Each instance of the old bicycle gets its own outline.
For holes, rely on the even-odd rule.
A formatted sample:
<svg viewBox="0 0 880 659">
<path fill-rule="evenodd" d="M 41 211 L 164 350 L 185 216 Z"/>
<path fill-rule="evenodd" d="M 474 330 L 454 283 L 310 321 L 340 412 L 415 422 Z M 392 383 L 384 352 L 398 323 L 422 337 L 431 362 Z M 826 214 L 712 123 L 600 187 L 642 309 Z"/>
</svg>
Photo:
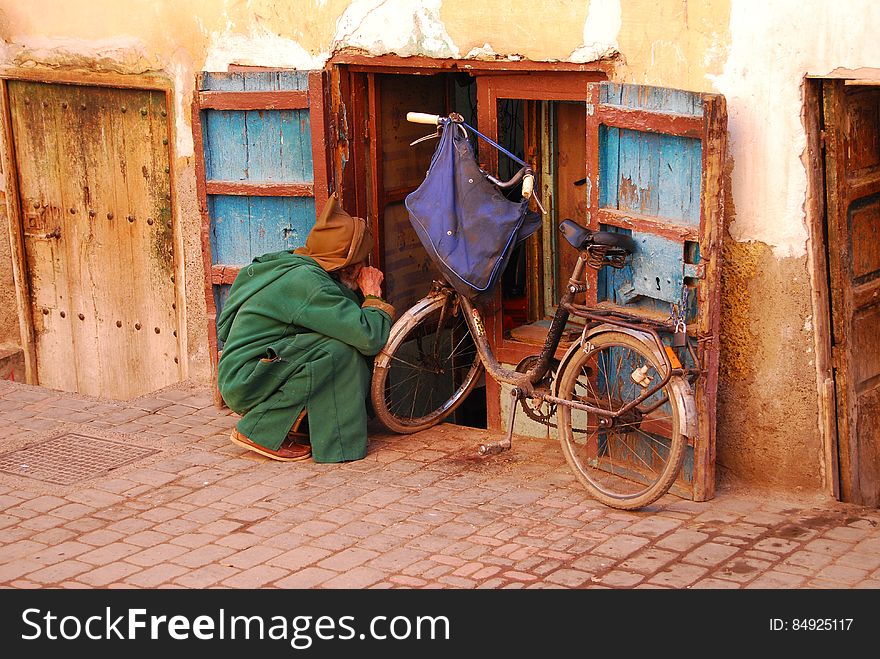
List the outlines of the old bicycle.
<svg viewBox="0 0 880 659">
<path fill-rule="evenodd" d="M 445 277 L 434 281 L 428 294 L 406 311 L 393 325 L 387 345 L 375 360 L 370 398 L 379 421 L 396 433 L 411 433 L 431 427 L 447 418 L 475 387 L 483 374 L 511 387 L 511 404 L 505 438 L 479 446 L 481 455 L 497 453 L 511 448 L 517 403 L 533 418 L 548 423 L 555 417 L 563 454 L 579 482 L 600 502 L 618 509 L 637 509 L 650 504 L 668 492 L 679 474 L 689 438 L 695 434 L 696 416 L 692 383 L 699 374 L 697 355 L 686 336 L 683 313 L 674 313 L 668 321 L 648 319 L 619 310 L 576 303 L 575 299 L 587 290 L 587 269 L 622 268 L 636 244 L 627 234 L 608 231 L 592 231 L 568 218 L 559 224 L 560 233 L 579 255 L 539 353 L 524 360 L 513 370 L 500 365 L 492 351 L 478 303 L 492 290 L 497 272 L 506 262 L 502 254 L 489 264 L 475 263 L 474 268 L 493 266 L 480 287 L 452 267 L 456 248 L 443 253 L 443 242 L 461 229 L 455 227 L 419 236 Z M 452 140 L 446 151 L 470 166 L 461 181 L 442 182 L 428 193 L 461 194 L 466 206 L 475 193 L 459 190 L 474 185 L 474 167 L 496 191 L 510 190 L 521 183 L 521 199 L 511 203 L 527 207 L 535 176 L 526 162 L 508 182 L 501 181 L 477 167 L 467 139 L 471 129 L 459 115 L 441 116 L 409 112 L 409 121 L 437 125 L 437 135 Z M 554 358 L 569 319 L 582 323 L 580 334 L 560 360 Z M 407 204 L 417 230 L 430 233 L 426 224 L 431 221 L 412 208 Z M 441 167 L 440 144 L 428 173 Z M 524 231 L 514 228 L 505 244 L 523 237 Z M 493 233 L 492 223 L 487 223 L 478 241 Z M 420 205 L 431 213 L 431 198 Z"/>
</svg>

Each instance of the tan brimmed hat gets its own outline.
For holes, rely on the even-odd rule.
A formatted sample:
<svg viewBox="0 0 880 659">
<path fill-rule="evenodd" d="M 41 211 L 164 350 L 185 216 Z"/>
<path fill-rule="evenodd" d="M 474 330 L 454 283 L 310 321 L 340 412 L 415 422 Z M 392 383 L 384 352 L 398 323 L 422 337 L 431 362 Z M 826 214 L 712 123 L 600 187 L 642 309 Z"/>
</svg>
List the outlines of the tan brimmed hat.
<svg viewBox="0 0 880 659">
<path fill-rule="evenodd" d="M 331 272 L 366 259 L 373 245 L 370 228 L 364 219 L 352 216 L 342 209 L 335 192 L 329 197 L 321 214 L 307 237 L 305 246 L 294 249 L 294 253 L 311 257 L 326 271 Z"/>
</svg>

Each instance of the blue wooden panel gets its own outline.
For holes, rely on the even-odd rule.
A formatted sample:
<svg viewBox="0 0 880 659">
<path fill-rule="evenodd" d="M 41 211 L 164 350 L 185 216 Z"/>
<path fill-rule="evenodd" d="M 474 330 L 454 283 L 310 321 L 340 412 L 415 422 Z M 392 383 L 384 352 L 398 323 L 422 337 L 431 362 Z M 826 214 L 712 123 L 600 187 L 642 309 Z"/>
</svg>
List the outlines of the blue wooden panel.
<svg viewBox="0 0 880 659">
<path fill-rule="evenodd" d="M 281 119 L 279 111 L 247 111 L 245 123 L 247 145 L 248 180 L 255 181 L 282 181 L 288 178 L 282 169 L 281 154 Z"/>
<path fill-rule="evenodd" d="M 259 71 L 255 72 L 228 72 L 202 73 L 201 90 L 206 91 L 271 91 L 275 90 L 292 91 L 308 89 L 308 71 Z"/>
<path fill-rule="evenodd" d="M 287 180 L 298 182 L 310 182 L 314 179 L 310 114 L 308 110 L 297 110 L 280 114 L 280 132 L 281 148 L 280 152 L 281 164 Z"/>
<path fill-rule="evenodd" d="M 247 111 L 245 125 L 247 144 L 248 180 L 257 181 L 302 182 L 311 182 L 313 178 L 310 120 L 308 110 L 286 110 L 282 111 Z"/>
<path fill-rule="evenodd" d="M 203 138 L 206 178 L 208 180 L 242 181 L 248 179 L 248 155 L 245 113 L 241 111 L 227 111 L 209 110 L 204 112 L 203 127 Z"/>
<path fill-rule="evenodd" d="M 204 112 L 203 137 L 207 180 L 236 181 L 311 182 L 314 177 L 311 154 L 312 145 L 309 110 L 225 111 L 208 110 Z"/>
<path fill-rule="evenodd" d="M 249 235 L 250 231 L 250 222 L 249 201 L 247 197 L 208 195 L 208 212 L 211 219 L 210 235 L 212 264 L 241 265 L 248 263 L 252 260 Z"/>
<path fill-rule="evenodd" d="M 315 221 L 315 205 L 313 197 L 257 197 L 210 195 L 208 199 L 208 209 L 212 222 L 210 238 L 213 264 L 234 265 L 241 266 L 251 262 L 254 257 L 269 252 L 294 248 L 304 245 L 306 237 Z"/>
<path fill-rule="evenodd" d="M 699 227 L 702 147 L 700 140 L 640 131 L 604 127 L 600 134 L 600 207 L 653 216 L 681 225 Z"/>
<path fill-rule="evenodd" d="M 640 310 L 668 314 L 672 304 L 680 304 L 684 301 L 689 310 L 689 319 L 695 317 L 696 309 L 690 309 L 694 301 L 685 285 L 684 244 L 649 233 L 637 232 L 602 225 L 601 229 L 631 235 L 636 243 L 636 250 L 624 268 L 618 269 L 607 267 L 599 271 L 597 283 L 597 301 L 609 301 L 617 305 L 633 307 Z"/>
<path fill-rule="evenodd" d="M 661 112 L 699 116 L 703 115 L 701 95 L 694 92 L 641 85 L 621 84 L 606 82 L 601 85 L 600 92 L 600 103 L 614 105 L 629 108 L 649 110 L 653 112 Z"/>
<path fill-rule="evenodd" d="M 601 125 L 599 129 L 600 151 L 600 160 L 599 201 L 600 207 L 618 209 L 618 203 L 619 141 L 620 129 Z"/>
<path fill-rule="evenodd" d="M 201 86 L 201 90 L 206 91 L 245 91 L 244 74 L 240 73 L 206 73 L 202 73 Z"/>
<path fill-rule="evenodd" d="M 251 252 L 254 256 L 283 249 L 291 250 L 304 245 L 307 236 L 315 221 L 315 203 L 313 197 L 251 197 L 250 202 L 251 228 Z"/>
<path fill-rule="evenodd" d="M 681 304 L 683 297 L 683 243 L 647 233 L 635 232 L 632 236 L 636 243 L 636 251 L 632 254 L 633 286 L 635 294 L 673 304 Z"/>
</svg>

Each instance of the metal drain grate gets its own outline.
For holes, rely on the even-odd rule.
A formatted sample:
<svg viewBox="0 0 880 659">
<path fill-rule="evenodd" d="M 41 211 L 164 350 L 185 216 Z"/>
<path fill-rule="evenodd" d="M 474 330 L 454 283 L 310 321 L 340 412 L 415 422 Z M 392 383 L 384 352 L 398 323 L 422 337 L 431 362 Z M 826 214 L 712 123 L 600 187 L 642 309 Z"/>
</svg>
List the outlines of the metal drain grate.
<svg viewBox="0 0 880 659">
<path fill-rule="evenodd" d="M 16 475 L 62 485 L 67 485 L 101 475 L 111 470 L 153 454 L 156 450 L 97 438 L 77 433 L 68 433 L 40 443 L 8 453 L 0 455 L 0 471 Z"/>
</svg>

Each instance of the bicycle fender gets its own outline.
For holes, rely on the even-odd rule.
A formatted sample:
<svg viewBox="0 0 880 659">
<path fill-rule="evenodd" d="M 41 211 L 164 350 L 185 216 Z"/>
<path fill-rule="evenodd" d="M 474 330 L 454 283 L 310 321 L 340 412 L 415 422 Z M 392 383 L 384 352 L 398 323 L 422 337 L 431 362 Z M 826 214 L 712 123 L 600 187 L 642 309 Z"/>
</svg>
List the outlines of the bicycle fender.
<svg viewBox="0 0 880 659">
<path fill-rule="evenodd" d="M 425 313 L 443 305 L 448 297 L 443 294 L 437 295 L 429 295 L 419 300 L 403 314 L 402 314 L 392 326 L 389 334 L 389 338 L 386 344 L 390 343 L 399 335 L 407 331 L 414 319 Z M 374 368 L 387 368 L 390 361 L 390 355 L 383 349 L 376 356 L 374 360 Z"/>
<path fill-rule="evenodd" d="M 671 390 L 679 405 L 679 409 L 684 413 L 679 418 L 680 433 L 691 439 L 696 437 L 698 430 L 696 408 L 694 397 L 687 382 L 684 378 L 675 376 L 670 379 Z M 587 340 L 596 335 L 607 332 L 613 332 L 626 334 L 640 342 L 648 353 L 653 355 L 658 362 L 665 363 L 665 358 L 651 336 L 645 332 L 610 324 L 601 324 L 589 331 L 586 336 Z M 580 340 L 571 344 L 563 357 L 557 370 L 557 374 L 562 374 L 574 355 L 581 349 L 582 344 Z M 558 376 L 553 385 L 553 395 L 560 395 L 557 388 Z"/>
</svg>

